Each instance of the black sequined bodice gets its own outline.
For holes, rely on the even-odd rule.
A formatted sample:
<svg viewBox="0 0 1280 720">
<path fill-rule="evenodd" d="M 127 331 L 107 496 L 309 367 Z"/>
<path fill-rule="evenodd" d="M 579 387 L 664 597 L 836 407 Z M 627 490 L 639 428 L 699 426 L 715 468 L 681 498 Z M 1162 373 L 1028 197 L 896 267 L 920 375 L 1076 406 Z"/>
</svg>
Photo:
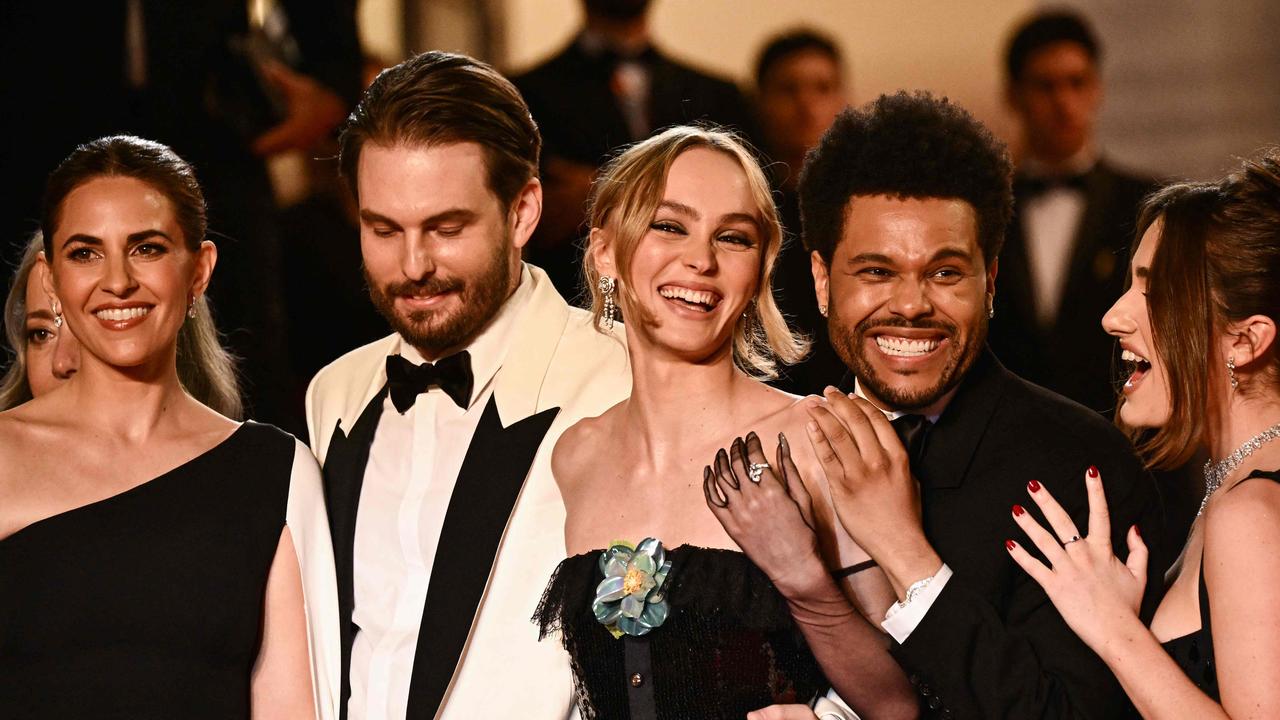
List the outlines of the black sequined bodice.
<svg viewBox="0 0 1280 720">
<path fill-rule="evenodd" d="M 580 711 L 585 719 L 654 718 L 658 720 L 693 718 L 742 718 L 750 711 L 778 703 L 806 703 L 829 687 L 801 634 L 792 621 L 785 601 L 765 575 L 740 552 L 679 546 L 666 554 L 672 565 L 666 592 L 671 611 L 665 622 L 645 636 L 616 639 L 595 618 L 591 607 L 597 585 L 603 578 L 598 565 L 599 551 L 575 556 L 562 562 L 548 587 L 534 619 L 544 636 L 558 630 L 571 657 Z"/>
</svg>

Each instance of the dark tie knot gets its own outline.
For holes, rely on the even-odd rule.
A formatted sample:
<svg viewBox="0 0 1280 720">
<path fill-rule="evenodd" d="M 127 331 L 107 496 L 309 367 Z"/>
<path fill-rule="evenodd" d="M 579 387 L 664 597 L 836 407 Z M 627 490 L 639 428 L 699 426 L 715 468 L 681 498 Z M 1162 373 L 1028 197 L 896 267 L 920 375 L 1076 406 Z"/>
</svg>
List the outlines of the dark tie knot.
<svg viewBox="0 0 1280 720">
<path fill-rule="evenodd" d="M 903 444 L 913 466 L 917 463 L 923 455 L 927 433 L 931 423 L 925 416 L 917 414 L 907 414 L 894 419 L 891 423 Z"/>
<path fill-rule="evenodd" d="M 462 409 L 468 407 L 473 386 L 473 377 L 469 353 L 463 351 L 443 358 L 435 363 L 416 365 L 398 354 L 388 356 L 386 362 L 387 382 L 393 405 L 402 414 L 412 407 L 418 395 L 434 387 L 438 387 L 444 392 Z"/>
<path fill-rule="evenodd" d="M 1082 191 L 1086 188 L 1087 174 L 1077 174 L 1075 175 L 1065 175 L 1038 177 L 1019 177 L 1016 182 L 1018 193 L 1024 197 L 1034 197 L 1056 189 L 1071 189 Z"/>
</svg>

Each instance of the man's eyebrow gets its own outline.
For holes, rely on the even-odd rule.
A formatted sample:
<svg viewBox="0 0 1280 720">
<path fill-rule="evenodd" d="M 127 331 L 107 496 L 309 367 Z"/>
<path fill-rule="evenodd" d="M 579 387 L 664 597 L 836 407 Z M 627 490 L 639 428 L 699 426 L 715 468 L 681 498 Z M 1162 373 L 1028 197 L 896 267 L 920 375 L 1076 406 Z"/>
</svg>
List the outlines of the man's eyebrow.
<svg viewBox="0 0 1280 720">
<path fill-rule="evenodd" d="M 942 260 L 953 259 L 968 262 L 972 261 L 972 255 L 967 251 L 963 249 L 955 247 L 945 247 L 936 252 L 929 261 L 932 262 L 938 262 Z"/>
<path fill-rule="evenodd" d="M 867 263 L 874 263 L 891 265 L 895 262 L 887 255 L 880 253 L 866 252 L 850 257 L 847 264 L 852 265 Z"/>
<path fill-rule="evenodd" d="M 422 221 L 421 226 L 427 227 L 449 222 L 465 222 L 473 219 L 478 215 L 475 211 L 465 208 L 451 208 L 427 217 Z M 384 224 L 397 229 L 402 229 L 400 223 L 384 215 L 368 209 L 360 209 L 360 218 L 364 224 Z"/>
</svg>

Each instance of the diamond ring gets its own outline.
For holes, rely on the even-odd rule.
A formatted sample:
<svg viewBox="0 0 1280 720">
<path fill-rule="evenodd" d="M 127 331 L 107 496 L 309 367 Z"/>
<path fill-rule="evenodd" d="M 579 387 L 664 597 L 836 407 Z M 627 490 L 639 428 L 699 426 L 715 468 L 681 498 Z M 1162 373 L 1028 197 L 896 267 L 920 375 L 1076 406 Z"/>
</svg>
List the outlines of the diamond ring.
<svg viewBox="0 0 1280 720">
<path fill-rule="evenodd" d="M 769 464 L 759 463 L 751 463 L 748 468 L 749 479 L 754 483 L 759 484 L 761 481 L 764 470 L 769 468 Z"/>
</svg>

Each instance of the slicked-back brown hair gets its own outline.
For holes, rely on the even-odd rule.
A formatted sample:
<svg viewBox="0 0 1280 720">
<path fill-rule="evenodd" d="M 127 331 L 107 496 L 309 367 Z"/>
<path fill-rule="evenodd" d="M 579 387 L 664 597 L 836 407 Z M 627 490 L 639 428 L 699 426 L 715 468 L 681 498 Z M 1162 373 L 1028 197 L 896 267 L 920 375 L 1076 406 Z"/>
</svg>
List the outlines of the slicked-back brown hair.
<svg viewBox="0 0 1280 720">
<path fill-rule="evenodd" d="M 541 143 L 539 132 L 524 100 L 514 86 L 491 66 L 465 55 L 432 51 L 415 56 L 379 74 L 347 120 L 339 139 L 339 167 L 354 196 L 358 199 L 358 169 L 360 152 L 367 141 L 390 147 L 401 145 L 422 147 L 471 141 L 483 147 L 489 188 L 505 208 L 511 205 L 522 188 L 537 174 Z"/>
<path fill-rule="evenodd" d="M 1159 221 L 1160 239 L 1152 260 L 1147 298 L 1155 349 L 1167 373 L 1171 398 L 1170 420 L 1147 438 L 1136 429 L 1130 430 L 1148 466 L 1167 470 L 1185 463 L 1202 443 L 1215 387 L 1221 386 L 1223 375 L 1214 346 L 1217 339 L 1231 323 L 1259 314 L 1280 322 L 1280 149 L 1273 149 L 1253 159 L 1219 183 L 1178 183 L 1153 194 L 1144 204 L 1139 218 L 1137 238 Z M 1237 392 L 1280 394 L 1280 351 L 1274 344 L 1264 369 L 1248 384 L 1242 382 Z"/>
</svg>

